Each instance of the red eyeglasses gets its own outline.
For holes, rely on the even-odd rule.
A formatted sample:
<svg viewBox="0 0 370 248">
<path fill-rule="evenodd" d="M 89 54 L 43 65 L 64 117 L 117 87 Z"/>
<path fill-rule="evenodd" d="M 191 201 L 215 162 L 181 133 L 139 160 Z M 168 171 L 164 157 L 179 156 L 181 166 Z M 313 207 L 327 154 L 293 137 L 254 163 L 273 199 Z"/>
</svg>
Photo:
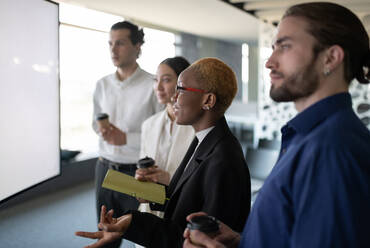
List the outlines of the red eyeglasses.
<svg viewBox="0 0 370 248">
<path fill-rule="evenodd" d="M 205 90 L 199 89 L 188 87 L 184 87 L 177 85 L 176 87 L 176 91 L 187 91 L 198 92 L 205 93 Z"/>
</svg>

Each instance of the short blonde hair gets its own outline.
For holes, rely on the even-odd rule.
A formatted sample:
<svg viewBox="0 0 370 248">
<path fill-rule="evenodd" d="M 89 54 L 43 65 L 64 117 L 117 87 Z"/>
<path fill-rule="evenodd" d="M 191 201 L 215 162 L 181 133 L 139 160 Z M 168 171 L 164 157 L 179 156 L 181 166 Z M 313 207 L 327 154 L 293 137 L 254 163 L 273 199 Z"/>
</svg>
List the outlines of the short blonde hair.
<svg viewBox="0 0 370 248">
<path fill-rule="evenodd" d="M 216 58 L 204 58 L 198 60 L 191 65 L 187 70 L 194 72 L 195 78 L 202 88 L 208 92 L 216 94 L 216 103 L 214 107 L 217 112 L 223 114 L 231 104 L 236 94 L 237 90 L 237 80 L 235 74 L 231 68 L 222 61 Z"/>
</svg>

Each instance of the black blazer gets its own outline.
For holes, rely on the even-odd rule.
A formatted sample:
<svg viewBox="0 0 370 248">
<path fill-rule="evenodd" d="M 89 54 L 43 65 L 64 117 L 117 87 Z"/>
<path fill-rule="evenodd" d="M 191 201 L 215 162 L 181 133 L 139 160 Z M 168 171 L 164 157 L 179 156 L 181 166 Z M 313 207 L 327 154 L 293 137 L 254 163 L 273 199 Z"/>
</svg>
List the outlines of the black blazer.
<svg viewBox="0 0 370 248">
<path fill-rule="evenodd" d="M 155 247 L 167 248 L 182 247 L 183 239 L 183 232 L 186 227 L 186 216 L 195 212 L 203 211 L 217 218 L 232 228 L 233 230 L 241 232 L 248 216 L 250 209 L 250 176 L 240 144 L 231 132 L 224 117 L 222 117 L 204 139 L 198 148 L 182 176 L 176 184 L 170 183 L 168 190 L 171 194 L 170 199 L 164 206 L 164 218 L 162 219 L 152 214 L 135 211 L 130 211 L 132 214 L 132 222 L 123 237 L 146 247 Z"/>
</svg>

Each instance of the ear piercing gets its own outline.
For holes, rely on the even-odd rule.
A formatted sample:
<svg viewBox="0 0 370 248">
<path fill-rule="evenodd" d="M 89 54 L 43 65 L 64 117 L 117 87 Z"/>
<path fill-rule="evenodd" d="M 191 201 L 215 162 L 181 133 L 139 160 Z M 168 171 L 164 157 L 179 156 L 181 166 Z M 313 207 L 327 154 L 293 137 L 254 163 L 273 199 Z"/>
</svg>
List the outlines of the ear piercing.
<svg viewBox="0 0 370 248">
<path fill-rule="evenodd" d="M 331 72 L 329 68 L 325 68 L 323 72 L 324 76 L 328 76 Z"/>
<path fill-rule="evenodd" d="M 207 106 L 203 106 L 204 111 L 205 110 L 209 110 L 210 108 L 210 107 L 206 105 Z"/>
</svg>

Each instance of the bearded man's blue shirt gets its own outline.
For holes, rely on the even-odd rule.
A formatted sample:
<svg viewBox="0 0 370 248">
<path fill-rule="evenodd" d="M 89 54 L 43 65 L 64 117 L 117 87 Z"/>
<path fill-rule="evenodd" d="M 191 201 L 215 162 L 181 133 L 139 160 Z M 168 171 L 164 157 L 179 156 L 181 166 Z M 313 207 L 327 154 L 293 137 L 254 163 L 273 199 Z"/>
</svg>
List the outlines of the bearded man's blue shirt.
<svg viewBox="0 0 370 248">
<path fill-rule="evenodd" d="M 260 191 L 244 229 L 239 248 L 260 248 L 264 247 L 279 248 L 299 247 L 303 248 L 322 247 L 370 247 L 370 133 L 353 111 L 351 97 L 349 93 L 341 93 L 326 98 L 312 105 L 300 113 L 282 128 L 282 146 L 278 161 Z"/>
</svg>

